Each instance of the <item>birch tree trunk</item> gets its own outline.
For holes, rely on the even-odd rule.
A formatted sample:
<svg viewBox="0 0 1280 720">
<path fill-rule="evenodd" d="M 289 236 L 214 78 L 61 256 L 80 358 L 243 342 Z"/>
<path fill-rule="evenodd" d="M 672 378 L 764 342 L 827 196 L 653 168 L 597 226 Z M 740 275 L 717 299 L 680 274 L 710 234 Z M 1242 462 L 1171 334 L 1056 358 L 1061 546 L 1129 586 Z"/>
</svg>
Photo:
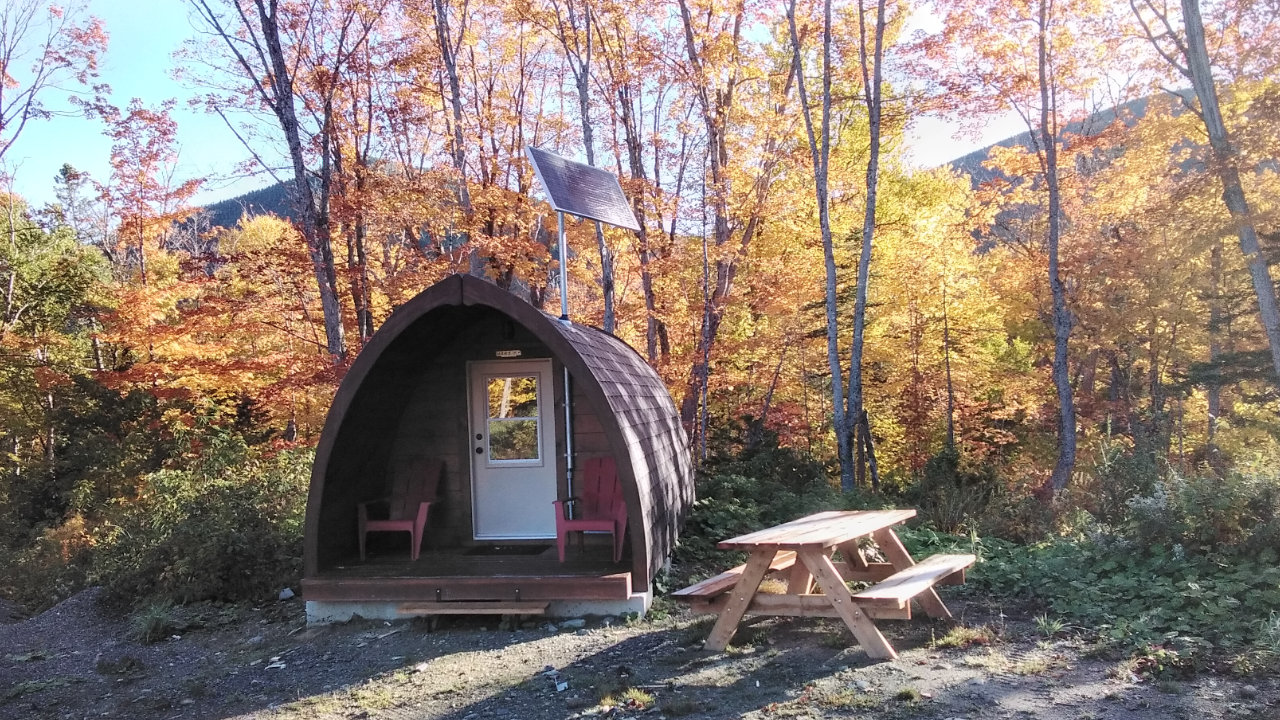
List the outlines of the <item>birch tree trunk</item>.
<svg viewBox="0 0 1280 720">
<path fill-rule="evenodd" d="M 1214 168 L 1223 186 L 1222 198 L 1235 225 L 1241 251 L 1245 259 L 1258 303 L 1261 322 L 1267 336 L 1276 379 L 1280 382 L 1280 305 L 1266 260 L 1260 249 L 1253 213 L 1242 186 L 1236 150 L 1223 121 L 1205 40 L 1205 33 L 1198 0 L 1181 0 L 1186 37 L 1185 54 L 1187 64 L 1184 73 L 1191 81 L 1200 106 L 1200 114 L 1209 138 Z"/>
<path fill-rule="evenodd" d="M 290 191 L 296 211 L 302 216 L 299 224 L 307 245 L 321 302 L 328 353 L 337 360 L 345 359 L 347 353 L 337 288 L 327 204 L 319 208 L 307 171 L 299 124 L 294 105 L 293 75 L 285 56 L 281 39 L 277 0 L 255 0 L 262 34 L 269 58 L 274 102 L 272 107 L 286 139 L 294 176 Z"/>
<path fill-rule="evenodd" d="M 1185 37 L 1179 36 L 1168 15 L 1167 6 L 1148 0 L 1129 0 L 1149 42 L 1164 61 L 1191 82 L 1199 105 L 1197 112 L 1209 138 L 1213 169 L 1223 187 L 1222 199 L 1234 224 L 1240 249 L 1246 263 L 1258 305 L 1260 321 L 1267 337 L 1276 380 L 1280 382 L 1280 308 L 1268 265 L 1259 245 L 1254 213 L 1242 186 L 1237 152 L 1222 116 L 1208 51 L 1199 0 L 1180 0 Z M 1143 15 L 1140 5 L 1150 12 L 1160 26 L 1153 28 L 1153 23 Z"/>
<path fill-rule="evenodd" d="M 886 24 L 886 1 L 878 0 L 876 8 L 873 57 L 868 63 L 865 14 L 859 2 L 860 44 L 860 57 L 864 88 L 864 101 L 868 111 L 869 133 L 869 155 L 865 177 L 866 194 L 857 280 L 853 324 L 854 328 L 850 356 L 849 392 L 845 417 L 855 419 L 850 440 L 857 447 L 862 447 L 857 435 L 860 431 L 869 433 L 870 424 L 856 421 L 864 415 L 864 390 L 862 374 L 862 364 L 865 336 L 869 275 L 874 237 L 881 141 L 882 97 L 881 87 L 882 77 L 883 42 Z M 873 483 L 878 483 L 878 479 L 873 477 Z M 846 486 L 845 491 L 853 488 Z"/>
<path fill-rule="evenodd" d="M 1052 376 L 1059 403 L 1059 453 L 1050 477 L 1050 485 L 1057 492 L 1066 487 L 1074 467 L 1076 452 L 1076 425 L 1074 401 L 1068 366 L 1068 344 L 1073 322 L 1066 301 L 1066 291 L 1060 275 L 1059 258 L 1059 245 L 1061 229 L 1061 207 L 1057 150 L 1058 131 L 1055 95 L 1050 85 L 1048 36 L 1049 30 L 1049 0 L 1040 0 L 1037 64 L 1040 99 L 1040 118 L 1039 137 L 1043 153 L 1045 178 L 1048 195 L 1048 228 L 1047 235 L 1049 284 L 1052 298 L 1052 320 L 1055 342 Z"/>
<path fill-rule="evenodd" d="M 456 187 L 455 192 L 465 220 L 465 235 L 469 238 L 474 212 L 466 177 L 466 150 L 462 130 L 462 97 L 456 57 L 457 50 L 449 24 L 447 7 L 444 0 L 433 0 L 434 18 L 438 43 L 446 75 L 451 116 L 450 156 L 456 173 Z M 468 254 L 470 275 L 483 275 L 482 263 L 477 251 L 472 248 Z"/>
<path fill-rule="evenodd" d="M 284 136 L 293 177 L 288 186 L 291 204 L 298 216 L 295 224 L 304 238 L 321 302 L 326 339 L 326 349 L 335 362 L 344 361 L 347 352 L 337 285 L 328 209 L 329 161 L 327 149 L 321 152 L 320 195 L 314 190 L 307 167 L 301 126 L 295 108 L 296 92 L 294 70 L 284 48 L 281 25 L 298 18 L 281 18 L 279 0 L 254 0 L 252 4 L 226 1 L 235 17 L 233 28 L 209 0 L 187 0 L 200 18 L 225 45 L 233 66 L 229 70 L 250 83 L 258 99 L 272 111 Z M 326 69 L 336 79 L 347 52 L 346 47 L 339 47 L 334 55 L 334 66 Z M 321 118 L 320 142 L 328 143 L 329 117 Z M 326 111 L 331 110 L 333 86 L 329 86 L 324 104 Z M 313 8 L 306 12 L 320 13 L 321 9 Z M 344 22 L 350 22 L 353 16 L 348 13 Z"/>
<path fill-rule="evenodd" d="M 844 399 L 844 381 L 839 349 L 839 331 L 837 289 L 837 275 L 829 211 L 829 178 L 831 95 L 831 39 L 832 17 L 830 0 L 824 0 L 823 7 L 821 118 L 819 129 L 815 132 L 801 60 L 801 44 L 795 20 L 796 0 L 790 0 L 787 15 L 793 54 L 793 67 L 813 165 L 814 185 L 824 256 L 825 280 L 825 312 L 828 364 L 831 377 L 831 393 L 833 401 L 833 427 L 836 437 L 842 490 L 850 491 L 854 484 L 854 465 Z"/>
</svg>

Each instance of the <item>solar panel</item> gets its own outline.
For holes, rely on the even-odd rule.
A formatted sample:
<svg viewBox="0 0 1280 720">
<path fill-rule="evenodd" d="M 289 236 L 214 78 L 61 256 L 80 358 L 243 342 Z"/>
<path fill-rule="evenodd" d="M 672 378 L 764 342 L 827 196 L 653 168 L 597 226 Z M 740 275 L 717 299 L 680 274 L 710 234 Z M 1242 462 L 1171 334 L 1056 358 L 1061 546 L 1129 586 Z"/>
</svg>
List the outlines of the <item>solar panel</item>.
<svg viewBox="0 0 1280 720">
<path fill-rule="evenodd" d="M 553 153 L 529 146 L 525 150 L 548 196 L 554 210 L 637 231 L 639 227 L 630 205 L 622 191 L 617 177 L 608 171 L 566 159 Z"/>
</svg>

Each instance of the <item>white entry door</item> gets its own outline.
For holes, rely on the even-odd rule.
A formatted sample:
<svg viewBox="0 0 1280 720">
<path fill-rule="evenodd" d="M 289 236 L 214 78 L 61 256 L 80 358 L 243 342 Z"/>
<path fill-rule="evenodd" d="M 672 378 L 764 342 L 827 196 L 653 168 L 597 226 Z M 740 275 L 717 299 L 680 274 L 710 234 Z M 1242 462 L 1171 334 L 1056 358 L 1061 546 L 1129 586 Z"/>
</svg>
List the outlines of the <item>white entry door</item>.
<svg viewBox="0 0 1280 720">
<path fill-rule="evenodd" d="M 485 540 L 555 538 L 554 502 L 557 498 L 555 445 L 554 436 L 552 364 L 550 360 L 477 362 L 470 365 L 471 440 L 474 538 Z"/>
</svg>

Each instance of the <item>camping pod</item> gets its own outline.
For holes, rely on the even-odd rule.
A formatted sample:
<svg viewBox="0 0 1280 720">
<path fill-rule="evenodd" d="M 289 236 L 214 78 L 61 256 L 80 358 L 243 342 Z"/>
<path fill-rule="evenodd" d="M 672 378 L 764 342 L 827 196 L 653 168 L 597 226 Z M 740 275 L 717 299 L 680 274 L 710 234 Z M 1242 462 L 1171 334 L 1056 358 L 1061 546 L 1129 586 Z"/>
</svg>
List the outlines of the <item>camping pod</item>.
<svg viewBox="0 0 1280 720">
<path fill-rule="evenodd" d="M 317 447 L 305 520 L 303 592 L 311 622 L 438 613 L 492 612 L 567 615 L 645 612 L 652 598 L 654 576 L 669 558 L 694 494 L 689 442 L 661 377 L 629 346 L 604 331 L 553 317 L 486 280 L 455 274 L 419 294 L 394 312 L 356 358 L 335 396 Z M 580 495 L 616 489 L 625 507 L 620 538 L 605 530 L 575 534 L 560 560 L 556 521 L 584 511 Z M 413 520 L 366 520 L 397 509 L 427 515 L 418 537 Z"/>
</svg>

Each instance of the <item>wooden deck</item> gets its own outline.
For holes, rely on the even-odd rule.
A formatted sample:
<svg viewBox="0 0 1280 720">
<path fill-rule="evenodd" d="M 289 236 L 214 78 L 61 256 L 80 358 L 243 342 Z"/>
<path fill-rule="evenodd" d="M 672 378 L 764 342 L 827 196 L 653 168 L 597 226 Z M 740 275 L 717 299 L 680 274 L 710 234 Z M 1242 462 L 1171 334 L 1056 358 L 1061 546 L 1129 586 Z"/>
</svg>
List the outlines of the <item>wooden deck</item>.
<svg viewBox="0 0 1280 720">
<path fill-rule="evenodd" d="M 540 555 L 466 555 L 466 548 L 424 549 L 417 561 L 411 561 L 407 555 L 375 557 L 363 563 L 355 558 L 302 580 L 303 599 L 329 601 L 451 602 L 458 601 L 619 600 L 629 599 L 632 590 L 630 564 L 626 559 L 620 564 L 612 563 L 611 548 L 606 544 L 588 544 L 583 553 L 573 544 L 564 563 L 559 562 L 553 542 Z"/>
</svg>

